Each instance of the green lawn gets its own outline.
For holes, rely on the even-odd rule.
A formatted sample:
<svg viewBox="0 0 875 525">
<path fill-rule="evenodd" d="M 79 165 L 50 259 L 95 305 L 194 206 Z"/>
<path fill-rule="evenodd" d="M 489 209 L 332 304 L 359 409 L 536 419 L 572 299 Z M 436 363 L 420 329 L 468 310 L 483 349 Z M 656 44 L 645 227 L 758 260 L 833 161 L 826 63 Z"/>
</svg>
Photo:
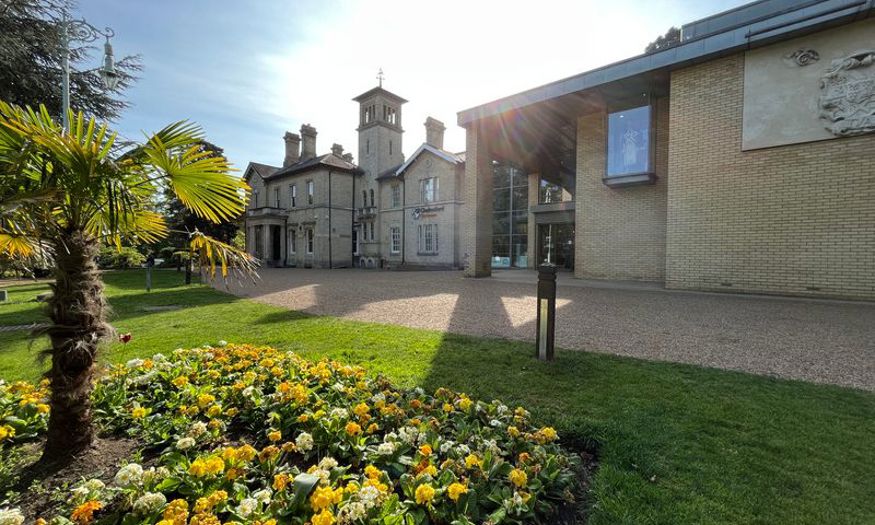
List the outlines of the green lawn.
<svg viewBox="0 0 875 525">
<path fill-rule="evenodd" d="M 697 523 L 875 524 L 875 395 L 865 392 L 700 368 L 578 352 L 559 351 L 556 363 L 543 365 L 532 359 L 531 344 L 470 337 L 421 330 L 302 315 L 223 294 L 199 285 L 182 287 L 183 276 L 172 271 L 157 271 L 155 291 L 144 292 L 142 270 L 105 275 L 117 330 L 134 334 L 131 344 L 113 344 L 105 358 L 115 361 L 220 340 L 274 345 L 312 357 L 325 355 L 385 373 L 402 385 L 447 386 L 487 400 L 495 398 L 529 407 L 540 420 L 555 425 L 563 438 L 597 447 L 600 464 L 591 488 L 592 524 Z M 24 333 L 0 333 L 0 378 L 35 379 L 40 371 L 33 358 L 43 345 L 29 345 Z M 0 305 L 0 326 L 40 320 L 39 307 L 20 304 Z M 18 301 L 45 288 L 29 285 L 13 292 Z M 155 306 L 172 306 L 175 310 L 155 311 Z"/>
</svg>

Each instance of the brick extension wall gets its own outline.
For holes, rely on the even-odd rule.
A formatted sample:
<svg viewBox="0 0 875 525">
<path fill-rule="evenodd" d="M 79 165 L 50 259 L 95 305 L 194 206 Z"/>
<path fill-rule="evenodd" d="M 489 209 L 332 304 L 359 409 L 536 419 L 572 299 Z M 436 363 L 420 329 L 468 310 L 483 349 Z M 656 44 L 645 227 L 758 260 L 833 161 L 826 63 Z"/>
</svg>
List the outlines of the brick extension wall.
<svg viewBox="0 0 875 525">
<path fill-rule="evenodd" d="M 675 288 L 875 299 L 875 135 L 830 140 L 741 152 L 744 58 L 743 53 L 672 72 L 671 84 L 670 139 L 666 273 L 666 287 Z"/>
<path fill-rule="evenodd" d="M 654 185 L 619 188 L 610 188 L 603 183 L 606 166 L 606 113 L 599 113 L 583 116 L 578 121 L 577 134 L 576 228 L 575 233 L 575 277 L 633 280 L 663 280 L 665 275 L 666 211 L 667 189 L 669 182 L 667 170 L 669 105 L 667 99 L 661 98 L 654 103 L 655 135 L 654 170 L 658 178 Z"/>
</svg>

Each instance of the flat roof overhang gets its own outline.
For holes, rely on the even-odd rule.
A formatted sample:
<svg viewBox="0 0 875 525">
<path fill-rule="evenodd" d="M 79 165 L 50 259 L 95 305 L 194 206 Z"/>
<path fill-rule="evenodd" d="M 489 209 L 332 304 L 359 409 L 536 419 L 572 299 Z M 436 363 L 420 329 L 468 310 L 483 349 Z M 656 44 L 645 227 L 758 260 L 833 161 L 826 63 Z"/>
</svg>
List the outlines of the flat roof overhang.
<svg viewBox="0 0 875 525">
<path fill-rule="evenodd" d="M 875 13 L 875 0 L 824 0 L 814 3 L 799 3 L 799 8 L 789 8 L 772 16 L 755 18 L 755 8 L 767 3 L 762 1 L 704 19 L 709 21 L 721 16 L 733 16 L 735 24 L 722 31 L 711 33 L 664 50 L 631 58 L 579 74 L 459 112 L 456 120 L 460 126 L 466 127 L 474 122 L 538 104 L 568 97 L 598 87 L 660 72 L 667 73 L 672 70 L 787 39 L 870 17 Z M 745 9 L 750 9 L 749 22 L 744 23 Z M 688 26 L 696 26 L 703 21 L 697 21 Z"/>
</svg>

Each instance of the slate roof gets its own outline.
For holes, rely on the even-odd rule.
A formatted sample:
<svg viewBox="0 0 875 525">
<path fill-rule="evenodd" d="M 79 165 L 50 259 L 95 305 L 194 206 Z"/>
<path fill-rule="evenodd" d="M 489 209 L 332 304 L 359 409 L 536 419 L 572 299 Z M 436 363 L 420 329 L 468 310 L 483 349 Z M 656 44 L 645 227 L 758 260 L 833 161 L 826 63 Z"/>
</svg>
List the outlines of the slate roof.
<svg viewBox="0 0 875 525">
<path fill-rule="evenodd" d="M 386 180 L 395 177 L 403 177 L 403 174 L 409 167 L 423 152 L 427 151 L 453 164 L 464 163 L 464 152 L 459 154 L 452 153 L 448 151 L 434 147 L 427 143 L 423 143 L 403 164 L 389 169 L 376 176 L 376 180 Z"/>
<path fill-rule="evenodd" d="M 326 168 L 336 171 L 342 171 L 355 174 L 361 174 L 362 172 L 355 164 L 351 163 L 332 153 L 328 153 L 323 155 L 295 163 L 289 166 L 280 168 L 254 162 L 250 162 L 247 174 L 250 168 L 255 171 L 266 180 L 272 180 L 283 177 L 322 168 Z"/>
<path fill-rule="evenodd" d="M 263 178 L 267 178 L 275 172 L 281 168 L 265 164 L 254 162 L 250 162 L 246 170 L 246 177 L 247 181 L 250 170 L 253 171 Z"/>
</svg>

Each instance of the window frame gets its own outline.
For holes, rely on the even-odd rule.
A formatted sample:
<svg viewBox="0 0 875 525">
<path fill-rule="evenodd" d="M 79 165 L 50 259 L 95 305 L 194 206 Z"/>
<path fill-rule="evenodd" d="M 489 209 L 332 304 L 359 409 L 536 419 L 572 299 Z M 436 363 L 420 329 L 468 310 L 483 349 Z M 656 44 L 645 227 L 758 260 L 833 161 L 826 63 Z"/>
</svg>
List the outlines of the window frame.
<svg viewBox="0 0 875 525">
<path fill-rule="evenodd" d="M 438 177 L 426 177 L 420 180 L 420 200 L 422 204 L 427 204 L 435 202 L 438 200 Z M 430 183 L 431 185 L 430 197 L 427 197 L 426 193 L 426 189 Z"/>
<path fill-rule="evenodd" d="M 401 207 L 401 184 L 392 184 L 391 187 L 391 198 L 392 208 L 397 208 Z"/>
<path fill-rule="evenodd" d="M 314 228 L 306 228 L 306 251 L 307 255 L 313 255 L 314 252 L 315 242 Z"/>
<path fill-rule="evenodd" d="M 306 182 L 307 192 L 307 201 L 308 205 L 314 205 L 315 199 L 315 184 L 313 180 L 309 180 Z"/>
<path fill-rule="evenodd" d="M 297 186 L 296 184 L 292 184 L 289 188 L 290 188 L 290 208 L 296 208 L 297 206 L 296 197 L 297 199 Z"/>
<path fill-rule="evenodd" d="M 390 253 L 395 255 L 400 254 L 401 250 L 401 231 L 400 227 L 396 226 L 392 226 L 389 228 L 390 238 Z"/>
<path fill-rule="evenodd" d="M 417 247 L 418 255 L 439 255 L 439 236 L 438 234 L 439 228 L 437 223 L 418 224 L 418 245 Z"/>
<path fill-rule="evenodd" d="M 605 136 L 604 149 L 605 158 L 604 162 L 603 183 L 611 187 L 619 187 L 654 183 L 656 179 L 655 173 L 656 123 L 657 117 L 655 104 L 650 99 L 646 103 L 642 104 L 638 101 L 610 106 L 605 114 L 604 121 Z M 616 114 L 646 108 L 648 112 L 647 139 L 646 169 L 642 171 L 610 174 L 611 155 L 611 117 Z"/>
</svg>

